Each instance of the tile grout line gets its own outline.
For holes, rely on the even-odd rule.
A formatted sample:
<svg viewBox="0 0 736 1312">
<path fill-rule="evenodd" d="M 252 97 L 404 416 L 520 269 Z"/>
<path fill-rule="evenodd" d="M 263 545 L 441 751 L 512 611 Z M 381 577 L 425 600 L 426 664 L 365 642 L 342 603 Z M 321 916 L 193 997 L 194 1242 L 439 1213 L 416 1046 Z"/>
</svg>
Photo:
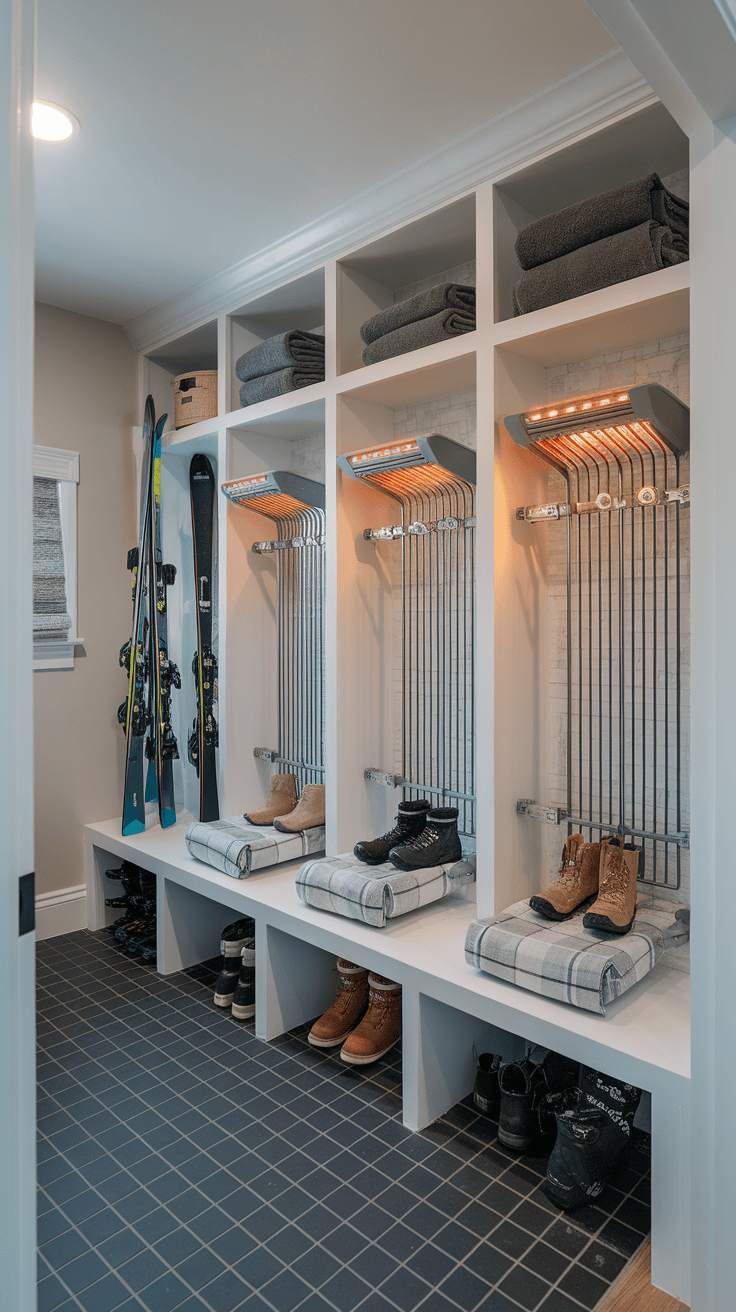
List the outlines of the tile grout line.
<svg viewBox="0 0 736 1312">
<path fill-rule="evenodd" d="M 140 1132 L 131 1130 L 129 1126 L 126 1126 L 131 1139 L 128 1142 L 135 1140 L 141 1142 L 149 1155 L 155 1155 L 161 1163 L 165 1164 L 162 1175 L 174 1173 L 184 1182 L 184 1189 L 181 1192 L 187 1192 L 189 1188 L 201 1193 L 202 1198 L 204 1199 L 206 1204 L 204 1211 L 208 1211 L 213 1208 L 223 1212 L 226 1219 L 231 1219 L 222 1204 L 225 1204 L 232 1193 L 235 1193 L 239 1188 L 248 1188 L 253 1196 L 260 1200 L 259 1204 L 254 1210 L 259 1211 L 261 1208 L 272 1208 L 281 1219 L 285 1215 L 278 1211 L 278 1198 L 292 1186 L 288 1176 L 279 1169 L 279 1165 L 297 1153 L 309 1157 L 308 1146 L 321 1140 L 330 1143 L 334 1142 L 329 1135 L 338 1127 L 349 1124 L 360 1132 L 361 1138 L 372 1137 L 379 1143 L 387 1145 L 377 1158 L 363 1159 L 357 1153 L 353 1153 L 351 1148 L 344 1144 L 332 1156 L 321 1160 L 311 1157 L 308 1159 L 314 1163 L 313 1170 L 310 1170 L 306 1177 L 302 1178 L 306 1184 L 314 1173 L 325 1171 L 337 1181 L 335 1187 L 321 1197 L 316 1197 L 308 1192 L 308 1189 L 303 1190 L 312 1201 L 309 1211 L 313 1206 L 324 1206 L 328 1211 L 332 1210 L 327 1206 L 329 1199 L 340 1188 L 346 1184 L 346 1182 L 330 1170 L 330 1161 L 341 1152 L 349 1152 L 360 1163 L 360 1172 L 365 1169 L 374 1170 L 383 1177 L 383 1179 L 386 1181 L 386 1186 L 381 1190 L 381 1194 L 377 1195 L 377 1199 L 370 1200 L 389 1217 L 394 1220 L 393 1214 L 385 1208 L 382 1208 L 378 1200 L 384 1193 L 395 1187 L 402 1187 L 401 1182 L 410 1173 L 420 1167 L 434 1173 L 430 1164 L 431 1157 L 436 1154 L 429 1154 L 429 1160 L 426 1157 L 417 1160 L 406 1153 L 401 1156 L 406 1157 L 406 1168 L 399 1175 L 390 1176 L 385 1174 L 380 1170 L 380 1160 L 388 1156 L 389 1153 L 398 1149 L 401 1152 L 401 1147 L 399 1145 L 391 1145 L 372 1132 L 380 1128 L 380 1123 L 364 1130 L 357 1118 L 366 1107 L 370 1109 L 372 1104 L 383 1100 L 388 1096 L 389 1098 L 398 1096 L 384 1085 L 376 1084 L 375 1090 L 371 1092 L 371 1097 L 360 1099 L 365 1105 L 347 1113 L 335 1110 L 331 1105 L 333 1102 L 338 1102 L 346 1096 L 350 1096 L 351 1087 L 340 1082 L 339 1091 L 323 1107 L 322 1110 L 330 1110 L 333 1116 L 339 1118 L 325 1130 L 310 1125 L 311 1130 L 316 1130 L 313 1138 L 307 1144 L 295 1147 L 284 1135 L 295 1126 L 288 1126 L 286 1131 L 283 1134 L 281 1129 L 273 1130 L 266 1124 L 266 1119 L 273 1115 L 274 1112 L 285 1109 L 270 1095 L 273 1090 L 277 1089 L 282 1083 L 291 1084 L 299 1092 L 294 1082 L 299 1078 L 299 1072 L 287 1073 L 286 1076 L 279 1076 L 278 1074 L 278 1067 L 288 1063 L 291 1069 L 291 1062 L 294 1060 L 294 1043 L 273 1046 L 278 1050 L 279 1047 L 289 1047 L 291 1050 L 281 1061 L 275 1061 L 272 1060 L 266 1063 L 261 1063 L 255 1055 L 249 1056 L 247 1049 L 254 1046 L 253 1043 L 245 1043 L 235 1050 L 238 1053 L 238 1060 L 242 1062 L 245 1059 L 255 1060 L 256 1063 L 261 1069 L 257 1071 L 255 1077 L 260 1083 L 252 1084 L 243 1077 L 238 1076 L 239 1083 L 250 1085 L 250 1087 L 256 1090 L 248 1102 L 259 1102 L 259 1115 L 253 1115 L 253 1114 L 247 1113 L 251 1117 L 251 1124 L 261 1125 L 265 1130 L 288 1150 L 285 1156 L 276 1159 L 276 1163 L 260 1156 L 257 1150 L 241 1144 L 241 1141 L 236 1139 L 233 1131 L 225 1130 L 218 1122 L 232 1114 L 230 1111 L 221 1112 L 220 1117 L 209 1123 L 218 1127 L 223 1138 L 232 1137 L 244 1150 L 240 1158 L 248 1156 L 253 1152 L 258 1159 L 259 1164 L 263 1164 L 263 1170 L 260 1170 L 247 1184 L 235 1176 L 229 1167 L 209 1155 L 207 1148 L 201 1148 L 196 1140 L 190 1137 L 190 1133 L 177 1129 L 176 1120 L 189 1114 L 190 1110 L 202 1115 L 201 1108 L 211 1101 L 208 1097 L 205 1103 L 189 1103 L 189 1111 L 179 1113 L 173 1120 L 164 1120 L 181 1139 L 184 1139 L 193 1149 L 195 1154 L 207 1157 L 214 1165 L 211 1173 L 202 1180 L 192 1182 L 177 1168 L 185 1163 L 173 1164 L 165 1158 L 159 1149 L 151 1147 L 144 1137 L 145 1133 L 152 1135 L 155 1133 L 155 1129 Z M 187 1001 L 195 1004 L 196 1013 L 199 1013 L 204 1004 L 200 1004 L 197 989 L 178 989 L 175 986 L 171 985 L 168 989 L 156 988 L 142 991 L 145 998 L 147 993 L 147 999 L 143 1006 L 137 1002 L 126 1004 L 127 1015 L 121 1016 L 119 1012 L 113 1017 L 112 1012 L 107 1007 L 102 1007 L 106 1015 L 111 1017 L 110 1022 L 103 1021 L 103 1024 L 87 1025 L 86 1034 L 90 1034 L 100 1030 L 100 1039 L 103 1042 L 111 1042 L 108 1038 L 106 1041 L 103 1030 L 111 1023 L 116 1026 L 123 1025 L 128 1030 L 134 1042 L 127 1044 L 126 1048 L 118 1049 L 123 1054 L 131 1047 L 138 1046 L 140 1042 L 146 1043 L 149 1048 L 153 1045 L 151 1045 L 151 1038 L 155 1038 L 155 1034 L 147 1036 L 141 1033 L 142 1027 L 149 1027 L 152 1025 L 159 1025 L 159 1032 L 166 1029 L 164 1025 L 160 1025 L 156 1017 L 149 1017 L 149 1009 L 156 1009 L 157 1007 L 163 1007 L 163 1006 L 171 1006 L 176 1011 L 184 1015 L 187 1013 L 184 1010 Z M 161 1202 L 145 1183 L 141 1183 L 124 1163 L 122 1165 L 114 1155 L 115 1150 L 104 1149 L 103 1144 L 99 1142 L 98 1136 L 84 1129 L 85 1121 L 92 1118 L 89 1115 L 80 1121 L 73 1115 L 74 1102 L 65 1106 L 63 1103 L 57 1103 L 54 1094 L 47 1094 L 44 1096 L 51 1100 L 52 1103 L 91 1140 L 99 1147 L 101 1155 L 109 1155 L 121 1172 L 124 1172 L 135 1182 L 135 1187 L 131 1192 L 141 1189 L 147 1193 L 154 1203 L 154 1210 L 161 1207 L 177 1224 L 188 1232 L 198 1244 L 200 1248 L 212 1253 L 219 1262 L 223 1262 L 225 1271 L 235 1271 L 229 1262 L 224 1262 L 217 1251 L 210 1248 L 209 1241 L 203 1241 L 196 1231 L 190 1230 L 189 1225 L 170 1210 L 166 1202 Z M 466 1229 L 461 1220 L 457 1219 L 471 1204 L 477 1201 L 477 1196 L 467 1192 L 460 1186 L 452 1186 L 460 1191 L 466 1199 L 464 1206 L 456 1213 L 442 1213 L 439 1209 L 435 1209 L 438 1212 L 438 1216 L 443 1216 L 443 1223 L 439 1230 L 427 1241 L 422 1234 L 417 1234 L 418 1239 L 424 1244 L 426 1241 L 434 1246 L 433 1241 L 439 1233 L 450 1224 L 460 1225 L 468 1234 L 471 1234 L 476 1243 L 464 1254 L 464 1257 L 455 1262 L 455 1265 L 446 1272 L 442 1278 L 443 1281 L 458 1270 L 464 1267 L 465 1260 L 482 1247 L 484 1243 L 489 1243 L 492 1237 L 493 1231 L 490 1231 L 485 1237 L 478 1236 L 475 1231 Z M 455 1154 L 452 1153 L 452 1150 L 447 1146 L 454 1139 L 461 1135 L 466 1135 L 477 1144 L 477 1148 L 472 1152 L 472 1155 L 466 1159 L 464 1155 L 457 1155 L 457 1166 L 453 1172 L 437 1175 L 437 1188 L 441 1187 L 444 1184 L 451 1184 L 454 1175 L 470 1165 L 472 1167 L 472 1161 L 486 1148 L 490 1145 L 477 1138 L 475 1135 L 472 1134 L 473 1121 L 458 1125 L 451 1122 L 444 1122 L 452 1131 L 450 1138 L 445 1140 L 437 1151 L 443 1150 L 454 1156 Z M 114 1106 L 106 1109 L 104 1105 L 102 1098 L 104 1098 L 104 1090 L 102 1091 L 102 1097 L 99 1095 L 99 1093 L 90 1091 L 89 1088 L 86 1086 L 91 1080 L 99 1078 L 88 1073 L 85 1075 L 85 1084 L 73 1074 L 74 1068 L 67 1070 L 59 1057 L 50 1057 L 59 1072 L 72 1081 L 82 1091 L 82 1097 L 75 1102 L 92 1098 L 100 1104 L 101 1110 L 106 1110 L 117 1120 L 119 1126 L 127 1124 L 115 1115 Z M 70 1171 L 75 1171 L 88 1189 L 101 1199 L 103 1207 L 109 1207 L 120 1221 L 135 1232 L 135 1222 L 129 1222 L 117 1211 L 114 1204 L 109 1202 L 108 1199 L 95 1186 L 94 1184 L 91 1185 L 84 1177 L 80 1168 L 74 1165 L 65 1154 L 64 1151 L 57 1148 L 53 1143 L 53 1136 L 43 1136 L 55 1155 L 62 1158 Z M 207 1196 L 198 1186 L 209 1179 L 223 1169 L 234 1182 L 234 1188 L 230 1192 L 231 1193 L 220 1198 Z M 530 1246 L 520 1258 L 514 1260 L 504 1274 L 496 1284 L 489 1287 L 482 1296 L 483 1301 L 489 1294 L 502 1281 L 505 1280 L 507 1277 L 516 1268 L 523 1265 L 523 1258 L 533 1245 L 541 1241 L 555 1223 L 556 1217 L 552 1216 L 552 1219 L 550 1220 L 549 1224 L 539 1233 L 524 1230 L 532 1241 Z M 250 1187 L 257 1184 L 258 1180 L 269 1173 L 274 1173 L 281 1178 L 287 1184 L 285 1189 L 280 1190 L 280 1193 L 271 1200 L 268 1197 L 264 1197 L 256 1189 Z M 224 1097 L 226 1101 L 232 1101 L 229 1097 L 212 1088 L 210 1081 L 220 1077 L 211 1071 L 207 1077 L 196 1076 L 196 1068 L 192 1072 L 182 1062 L 177 1061 L 175 1058 L 165 1057 L 160 1065 L 166 1065 L 171 1061 L 198 1081 L 198 1089 L 212 1089 L 212 1097 Z M 98 1067 L 102 1075 L 111 1073 L 101 1063 L 100 1057 L 104 1058 L 104 1054 L 90 1056 L 86 1049 L 75 1043 L 75 1037 L 63 1038 L 63 1030 L 55 1025 L 54 1021 L 47 1018 L 49 1024 L 59 1033 L 62 1042 L 74 1044 L 80 1054 L 88 1059 L 81 1064 L 87 1067 L 91 1064 Z M 128 1088 L 131 1081 L 139 1077 L 128 1074 L 121 1080 L 119 1077 L 111 1076 L 119 1087 L 127 1091 L 128 1097 L 135 1097 L 142 1103 L 142 1113 L 153 1111 L 157 1115 L 155 1110 L 155 1103 L 145 1102 L 146 1089 L 140 1091 Z M 312 1246 L 324 1250 L 319 1240 L 315 1241 L 311 1236 L 294 1222 L 289 1220 L 288 1216 L 284 1220 L 284 1224 L 268 1240 L 257 1240 L 255 1235 L 251 1235 L 256 1244 L 256 1250 L 265 1249 L 267 1252 L 271 1253 L 267 1247 L 268 1241 L 289 1227 L 296 1229 L 311 1242 Z M 567 1267 L 559 1275 L 558 1280 L 562 1280 L 580 1256 L 596 1242 L 608 1246 L 604 1240 L 598 1238 L 598 1233 L 588 1234 L 586 1242 L 575 1259 L 570 1259 L 566 1253 Z M 132 1064 L 138 1067 L 142 1074 L 154 1075 L 156 1067 L 151 1068 L 142 1064 L 148 1054 L 146 1053 L 127 1057 L 128 1058 L 119 1064 L 127 1068 Z M 312 1098 L 311 1095 L 317 1093 L 324 1087 L 336 1082 L 324 1073 L 317 1077 L 317 1082 L 310 1092 L 310 1101 L 319 1102 L 317 1098 Z M 69 1229 L 73 1229 L 82 1238 L 87 1246 L 90 1242 L 86 1240 L 86 1237 L 84 1236 L 83 1232 L 81 1232 L 75 1223 L 71 1222 L 63 1211 L 63 1204 L 56 1204 L 49 1194 L 50 1205 L 62 1213 Z M 191 1092 L 191 1085 L 189 1090 L 183 1090 L 180 1094 L 170 1088 L 166 1080 L 170 1082 L 177 1078 L 172 1074 L 161 1081 L 162 1088 L 164 1088 L 171 1096 L 181 1098 L 185 1102 L 188 1102 L 187 1093 Z M 300 1063 L 303 1071 L 312 1068 L 314 1074 L 317 1075 L 317 1068 L 321 1067 L 327 1070 L 329 1059 Z M 229 1068 L 218 1061 L 216 1055 L 206 1054 L 205 1060 L 198 1065 L 210 1067 L 211 1065 L 219 1066 L 224 1073 L 228 1073 Z M 487 1175 L 485 1178 L 488 1179 L 488 1187 L 495 1182 L 503 1182 L 503 1176 L 517 1165 L 512 1159 L 499 1175 L 488 1177 Z M 518 1202 L 514 1204 L 514 1211 L 525 1201 L 531 1201 L 531 1194 L 538 1187 L 536 1184 L 530 1186 L 528 1181 L 526 1194 L 518 1194 Z M 639 1179 L 624 1194 L 623 1193 L 616 1204 L 616 1212 L 632 1196 L 634 1189 L 639 1188 Z M 397 1270 L 412 1270 L 405 1265 L 409 1258 L 402 1259 L 400 1262 L 392 1256 L 392 1260 L 397 1262 L 395 1270 L 379 1286 L 374 1287 L 380 1291 L 382 1285 L 390 1280 Z M 365 1251 L 377 1241 L 368 1239 L 361 1234 L 357 1226 L 350 1220 L 347 1223 L 361 1239 L 366 1241 L 362 1251 Z M 355 1254 L 346 1261 L 338 1258 L 338 1271 L 350 1271 L 353 1276 L 356 1274 L 350 1268 L 349 1261 L 354 1261 L 359 1254 Z M 178 1274 L 177 1269 L 166 1263 L 188 1289 L 200 1300 L 204 1298 L 202 1291 L 196 1291 Z M 278 1258 L 283 1274 L 283 1272 L 290 1272 L 299 1277 L 299 1279 L 305 1279 L 293 1270 L 293 1261 L 285 1262 Z M 379 1114 L 386 1123 L 397 1120 L 398 1113 L 381 1111 Z M 138 1025 L 128 1024 L 128 1020 L 136 1016 L 134 1011 L 129 1011 L 128 1008 L 137 1008 L 143 1018 Z M 218 1048 L 225 1040 L 216 1035 L 211 1037 L 210 1045 L 217 1054 Z M 201 1025 L 192 1018 L 188 1029 L 194 1025 L 207 1033 L 209 1030 L 211 1036 L 211 1027 L 207 1027 L 203 1016 Z M 312 1296 L 312 1292 L 322 1287 L 309 1284 L 306 1280 L 304 1282 L 308 1292 L 304 1294 L 305 1299 Z M 127 1290 L 130 1288 L 109 1263 L 103 1257 L 101 1259 L 117 1277 Z M 512 1220 L 514 1212 L 508 1213 L 506 1216 L 496 1213 L 495 1215 L 499 1216 L 498 1226 L 506 1221 Z M 328 1238 L 344 1222 L 338 1217 L 336 1225 L 321 1238 Z M 102 954 L 92 952 L 86 954 L 92 962 L 101 961 Z M 425 1299 L 421 1303 L 413 1305 L 420 1308 L 432 1294 L 434 1286 L 429 1285 Z M 154 1252 L 161 1262 L 158 1252 L 140 1236 L 142 1242 L 145 1244 L 145 1250 Z M 264 1297 L 268 1289 L 268 1282 L 256 1291 L 260 1297 Z M 186 1001 L 183 1005 L 176 1007 L 173 1002 L 173 998 L 182 996 Z M 114 973 L 127 981 L 132 977 L 119 969 Z M 263 1098 L 273 1103 L 273 1109 L 263 1110 Z M 425 1196 L 412 1193 L 418 1203 L 426 1202 Z M 259 1078 L 269 1080 L 270 1087 L 262 1088 Z M 556 1284 L 552 1285 L 544 1292 L 542 1301 L 548 1297 L 549 1294 Z M 514 1193 L 518 1193 L 516 1186 L 505 1183 L 502 1187 L 511 1188 Z M 297 1125 L 300 1121 L 309 1125 L 309 1121 L 305 1122 L 303 1118 L 294 1118 Z M 366 1298 L 371 1296 L 372 1288 L 367 1286 Z M 198 981 L 200 983 L 200 992 L 206 987 L 204 981 Z M 606 1224 L 615 1216 L 615 1212 L 605 1219 Z M 74 1017 L 75 1014 L 70 1008 L 67 1008 L 69 1016 Z M 63 1093 L 68 1091 L 69 1085 L 66 1090 L 55 1090 L 54 1093 Z M 101 1138 L 111 1127 L 99 1132 Z M 319 1108 L 309 1114 L 317 1116 Z M 134 1297 L 138 1298 L 136 1291 L 130 1291 Z M 58 1078 L 58 1076 L 49 1076 L 48 1080 Z M 53 966 L 47 966 L 48 971 L 53 971 Z M 64 1288 L 69 1288 L 63 1280 L 60 1281 L 64 1285 Z M 240 1105 L 233 1102 L 233 1109 Z M 97 1046 L 95 1043 L 88 1045 L 93 1048 Z M 173 1202 L 178 1195 L 167 1201 Z M 536 1174 L 533 1170 L 529 1172 L 532 1176 Z M 154 1184 L 155 1178 L 147 1183 Z M 194 983 L 193 976 L 187 976 Z M 127 1098 L 123 1098 L 119 1102 L 127 1101 Z M 95 1251 L 94 1246 L 90 1246 L 91 1251 Z M 246 1225 L 243 1228 L 247 1228 L 247 1217 L 245 1218 Z M 218 1025 L 218 1029 L 224 1029 L 224 1027 Z M 214 1148 L 215 1144 L 209 1145 L 210 1148 Z M 523 1269 L 530 1273 L 530 1268 Z M 545 1277 L 536 1276 L 537 1280 Z M 246 1111 L 248 1103 L 244 1104 Z M 72 1111 L 68 1110 L 69 1105 L 72 1108 Z M 70 1291 L 70 1296 L 76 1298 Z M 619 1224 L 625 1225 L 625 1222 L 620 1222 Z M 331 1253 L 332 1260 L 336 1260 Z M 219 1236 L 214 1236 L 213 1239 L 219 1238 Z M 537 1274 L 531 1271 L 532 1276 Z M 272 1279 L 277 1279 L 278 1276 L 274 1276 Z M 299 1304 L 294 1304 L 295 1309 Z M 595 1271 L 589 1273 L 595 1275 Z M 387 1295 L 381 1295 L 382 1297 L 388 1297 Z M 454 1300 L 450 1300 L 458 1306 Z M 74 989 L 78 994 L 79 990 Z M 98 1113 L 93 1113 L 92 1115 L 97 1115 Z M 380 1248 L 380 1244 L 375 1245 Z M 615 1253 L 615 1249 L 610 1250 Z M 60 975 L 61 980 L 64 976 Z M 269 1050 L 273 1053 L 274 1049 Z M 255 1287 L 250 1285 L 253 1290 Z M 64 954 L 61 954 L 63 960 Z M 50 1045 L 58 1047 L 59 1045 Z M 319 1296 L 325 1298 L 325 1295 Z M 449 1298 L 447 1294 L 444 1297 Z M 242 1048 L 246 1049 L 245 1053 Z M 104 1181 L 99 1182 L 101 1185 Z M 238 1272 L 234 1273 L 239 1276 Z M 474 1308 L 477 1304 L 472 1305 Z M 478 1121 L 478 1118 L 476 1117 L 476 1121 Z M 201 1215 L 201 1213 L 198 1213 L 197 1215 Z M 162 1238 L 166 1238 L 163 1235 Z"/>
</svg>

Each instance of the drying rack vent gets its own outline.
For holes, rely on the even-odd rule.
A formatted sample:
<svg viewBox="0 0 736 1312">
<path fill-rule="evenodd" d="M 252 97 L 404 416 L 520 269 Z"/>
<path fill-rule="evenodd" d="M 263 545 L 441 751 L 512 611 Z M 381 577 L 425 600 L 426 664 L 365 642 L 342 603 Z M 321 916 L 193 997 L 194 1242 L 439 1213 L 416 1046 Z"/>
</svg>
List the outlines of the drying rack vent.
<svg viewBox="0 0 736 1312">
<path fill-rule="evenodd" d="M 338 457 L 338 464 L 343 471 L 356 480 L 369 482 L 398 499 L 418 493 L 424 493 L 460 482 L 475 486 L 476 479 L 476 455 L 474 451 L 441 434 L 431 433 L 368 448 Z"/>
<path fill-rule="evenodd" d="M 625 389 L 613 389 L 538 407 L 527 412 L 506 417 L 503 424 L 516 443 L 525 448 L 535 447 L 553 463 L 568 467 L 588 449 L 594 456 L 615 457 L 623 442 L 625 453 L 667 449 L 679 457 L 689 450 L 689 408 L 666 388 L 658 384 L 648 384 Z"/>
<path fill-rule="evenodd" d="M 277 470 L 258 474 L 247 478 L 232 480 L 221 485 L 223 493 L 234 504 L 244 506 L 271 519 L 282 520 L 292 518 L 312 509 L 325 512 L 325 489 L 323 484 L 288 471 Z"/>
</svg>

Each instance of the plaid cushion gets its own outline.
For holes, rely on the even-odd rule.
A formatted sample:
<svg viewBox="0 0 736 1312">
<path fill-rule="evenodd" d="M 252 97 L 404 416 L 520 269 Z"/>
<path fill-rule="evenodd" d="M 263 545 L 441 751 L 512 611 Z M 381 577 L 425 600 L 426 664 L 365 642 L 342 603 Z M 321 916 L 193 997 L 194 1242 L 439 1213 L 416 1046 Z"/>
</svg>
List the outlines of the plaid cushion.
<svg viewBox="0 0 736 1312">
<path fill-rule="evenodd" d="M 583 908 L 565 922 L 552 922 L 531 909 L 527 901 L 518 902 L 496 917 L 471 922 L 466 935 L 465 956 L 468 964 L 491 975 L 534 992 L 604 1015 L 606 1005 L 623 994 L 650 971 L 667 947 L 688 937 L 688 929 L 676 918 L 677 906 L 661 897 L 641 896 L 638 900 L 633 926 L 629 933 L 621 936 L 583 927 Z"/>
<path fill-rule="evenodd" d="M 390 862 L 370 867 L 358 861 L 351 852 L 326 859 L 306 862 L 297 873 L 296 884 L 298 895 L 305 904 L 383 928 L 387 921 L 443 898 L 474 880 L 474 865 L 465 861 L 406 872 L 398 871 Z"/>
<path fill-rule="evenodd" d="M 271 826 L 257 827 L 252 825 L 241 815 L 210 823 L 194 822 L 188 826 L 185 836 L 186 845 L 191 855 L 236 879 L 247 878 L 253 871 L 325 850 L 325 826 L 317 826 L 292 834 L 283 833 Z"/>
</svg>

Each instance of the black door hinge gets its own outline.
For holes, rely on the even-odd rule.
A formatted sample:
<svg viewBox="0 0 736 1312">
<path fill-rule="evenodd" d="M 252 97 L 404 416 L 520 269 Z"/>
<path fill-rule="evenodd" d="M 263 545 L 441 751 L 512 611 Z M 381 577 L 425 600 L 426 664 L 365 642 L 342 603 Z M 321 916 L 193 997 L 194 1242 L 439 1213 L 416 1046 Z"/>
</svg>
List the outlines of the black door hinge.
<svg viewBox="0 0 736 1312">
<path fill-rule="evenodd" d="M 19 877 L 19 937 L 35 930 L 35 871 Z"/>
</svg>

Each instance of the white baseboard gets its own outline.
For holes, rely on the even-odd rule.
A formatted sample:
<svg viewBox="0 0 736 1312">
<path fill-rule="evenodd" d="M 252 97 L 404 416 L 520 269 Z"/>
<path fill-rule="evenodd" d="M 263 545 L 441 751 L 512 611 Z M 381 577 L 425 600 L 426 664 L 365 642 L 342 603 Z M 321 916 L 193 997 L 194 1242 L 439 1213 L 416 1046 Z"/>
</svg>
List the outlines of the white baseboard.
<svg viewBox="0 0 736 1312">
<path fill-rule="evenodd" d="M 40 895 L 35 898 L 36 926 L 36 941 L 52 938 L 87 927 L 86 884 L 82 884 Z"/>
</svg>

